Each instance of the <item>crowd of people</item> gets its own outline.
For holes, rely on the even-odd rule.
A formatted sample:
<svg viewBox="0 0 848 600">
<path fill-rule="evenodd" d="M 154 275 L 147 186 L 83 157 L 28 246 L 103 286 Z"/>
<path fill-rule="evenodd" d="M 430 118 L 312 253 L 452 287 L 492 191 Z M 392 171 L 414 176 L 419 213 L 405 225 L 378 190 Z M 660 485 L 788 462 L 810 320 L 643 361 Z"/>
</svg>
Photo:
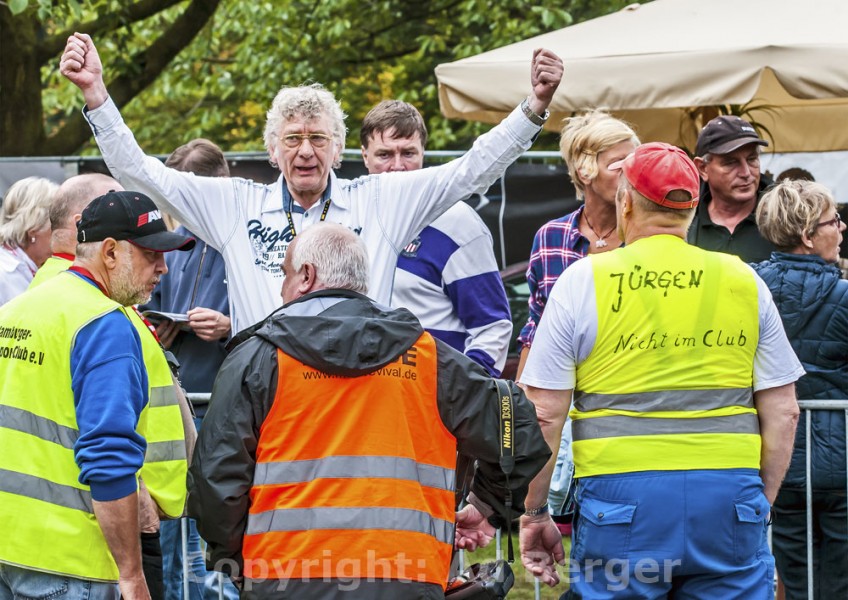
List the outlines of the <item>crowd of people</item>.
<svg viewBox="0 0 848 600">
<path fill-rule="evenodd" d="M 733 115 L 714 118 L 700 132 L 694 158 L 672 145 L 641 141 L 631 126 L 597 108 L 565 119 L 559 144 L 581 207 L 542 226 L 534 240 L 528 271 L 531 317 L 517 336 L 523 348 L 515 383 L 499 379 L 514 332 L 488 229 L 465 200 L 486 190 L 536 139 L 564 74 L 561 60 L 547 49 L 533 52 L 528 97 L 458 160 L 422 169 L 428 129 L 415 106 L 391 99 L 370 110 L 361 127 L 362 158 L 369 174 L 351 181 L 335 176 L 347 130 L 340 102 L 320 84 L 281 88 L 268 111 L 263 143 L 281 176 L 270 185 L 232 177 L 222 150 L 208 139 L 191 140 L 162 161 L 144 154 L 110 98 L 92 38 L 75 33 L 67 42 L 59 70 L 82 91 L 85 115 L 111 175 L 75 175 L 59 186 L 37 177 L 10 187 L 0 211 L 0 512 L 7 527 L 0 549 L 0 597 L 139 598 L 227 598 L 445 598 L 456 550 L 475 550 L 516 524 L 524 568 L 550 586 L 567 578 L 566 598 L 773 598 L 775 563 L 790 599 L 807 597 L 809 566 L 820 597 L 848 595 L 845 419 L 841 411 L 817 411 L 799 427 L 798 399 L 848 400 L 848 284 L 835 266 L 845 229 L 831 193 L 821 184 L 790 177 L 775 184 L 760 172 L 760 150 L 768 144 L 751 124 Z M 566 558 L 556 519 L 572 511 L 572 546 Z M 807 532 L 806 477 L 813 479 L 812 531 Z M 813 565 L 807 564 L 807 535 L 813 536 Z M 766 538 L 773 526 L 773 556 Z"/>
</svg>

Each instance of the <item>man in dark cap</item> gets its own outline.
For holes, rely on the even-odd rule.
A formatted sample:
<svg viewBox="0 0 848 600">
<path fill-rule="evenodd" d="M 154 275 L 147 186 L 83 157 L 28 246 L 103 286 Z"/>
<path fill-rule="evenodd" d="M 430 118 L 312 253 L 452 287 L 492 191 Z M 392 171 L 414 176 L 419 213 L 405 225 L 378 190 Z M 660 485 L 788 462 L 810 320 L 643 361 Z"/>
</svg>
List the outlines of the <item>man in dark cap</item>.
<svg viewBox="0 0 848 600">
<path fill-rule="evenodd" d="M 749 122 L 734 115 L 714 117 L 702 130 L 697 141 L 695 162 L 702 180 L 700 191 L 700 203 L 688 233 L 688 242 L 704 249 L 718 251 L 736 255 L 746 262 L 757 262 L 768 259 L 775 247 L 761 236 L 756 224 L 754 212 L 759 197 L 772 182 L 760 172 L 760 147 L 769 145 Z"/>
<path fill-rule="evenodd" d="M 0 314 L 0 515 L 5 531 L 0 543 L 0 597 L 41 596 L 64 588 L 68 597 L 111 598 L 150 598 L 142 571 L 139 528 L 139 474 L 162 514 L 175 518 L 182 514 L 185 501 L 186 452 L 182 421 L 170 372 L 160 347 L 131 306 L 147 300 L 159 279 L 167 270 L 163 253 L 194 246 L 194 238 L 168 232 L 157 207 L 142 193 L 120 191 L 97 197 L 83 211 L 78 226 L 76 257 L 71 267 L 2 307 Z"/>
</svg>

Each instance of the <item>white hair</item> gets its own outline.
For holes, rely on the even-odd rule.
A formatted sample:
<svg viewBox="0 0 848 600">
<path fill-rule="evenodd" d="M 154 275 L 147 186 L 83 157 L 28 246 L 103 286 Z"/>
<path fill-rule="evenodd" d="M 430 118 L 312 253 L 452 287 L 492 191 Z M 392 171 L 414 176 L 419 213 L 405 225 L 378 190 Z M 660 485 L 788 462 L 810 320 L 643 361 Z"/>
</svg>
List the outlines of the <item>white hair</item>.
<svg viewBox="0 0 848 600">
<path fill-rule="evenodd" d="M 32 230 L 40 230 L 49 224 L 49 210 L 57 189 L 58 185 L 47 179 L 40 177 L 29 177 L 15 182 L 8 190 L 0 209 L 0 243 L 6 243 L 21 247 L 26 247 L 28 240 L 28 232 Z"/>
<path fill-rule="evenodd" d="M 273 160 L 273 149 L 277 139 L 284 125 L 290 120 L 295 118 L 316 119 L 325 116 L 329 119 L 332 135 L 338 147 L 344 149 L 347 130 L 345 123 L 345 114 L 340 105 L 331 92 L 325 89 L 321 84 L 315 83 L 308 85 L 281 88 L 274 99 L 271 107 L 266 114 L 266 123 L 264 131 L 264 143 L 271 156 L 272 164 L 276 165 Z M 339 159 L 338 164 L 334 164 L 334 168 L 338 168 L 341 164 Z"/>
<path fill-rule="evenodd" d="M 361 238 L 344 226 L 332 223 L 319 223 L 309 227 L 297 235 L 296 242 L 292 248 L 291 264 L 294 271 L 299 272 L 306 263 L 315 267 L 317 282 L 327 289 L 345 289 L 366 294 L 368 289 L 369 265 L 367 250 Z"/>
</svg>

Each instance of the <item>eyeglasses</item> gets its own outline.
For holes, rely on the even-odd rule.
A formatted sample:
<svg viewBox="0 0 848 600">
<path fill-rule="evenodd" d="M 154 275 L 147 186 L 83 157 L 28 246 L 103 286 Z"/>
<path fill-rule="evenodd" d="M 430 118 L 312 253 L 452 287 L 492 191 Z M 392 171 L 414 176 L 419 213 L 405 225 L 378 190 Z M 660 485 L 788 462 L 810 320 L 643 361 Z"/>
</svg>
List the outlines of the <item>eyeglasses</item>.
<svg viewBox="0 0 848 600">
<path fill-rule="evenodd" d="M 834 218 L 827 221 L 822 222 L 818 223 L 815 227 L 817 229 L 823 226 L 835 225 L 839 229 L 842 222 L 841 216 L 838 212 Z"/>
<path fill-rule="evenodd" d="M 325 148 L 333 140 L 332 136 L 320 133 L 310 133 L 302 134 L 294 133 L 284 135 L 281 139 L 286 147 L 292 149 L 299 148 L 305 140 L 309 141 L 311 146 L 318 149 Z"/>
</svg>

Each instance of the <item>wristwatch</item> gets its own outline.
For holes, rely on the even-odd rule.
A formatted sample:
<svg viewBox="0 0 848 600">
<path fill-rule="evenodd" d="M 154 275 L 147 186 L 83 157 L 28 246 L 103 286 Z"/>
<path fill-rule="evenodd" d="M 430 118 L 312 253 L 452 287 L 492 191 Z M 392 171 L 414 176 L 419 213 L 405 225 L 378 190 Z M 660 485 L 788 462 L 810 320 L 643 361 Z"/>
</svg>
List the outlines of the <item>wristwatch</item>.
<svg viewBox="0 0 848 600">
<path fill-rule="evenodd" d="M 549 505 L 546 501 L 544 504 L 538 507 L 534 508 L 526 508 L 524 514 L 526 516 L 535 516 L 548 513 L 549 509 Z"/>
<path fill-rule="evenodd" d="M 550 116 L 550 112 L 547 109 L 542 116 L 538 115 L 530 108 L 529 97 L 523 100 L 520 106 L 523 113 L 532 123 L 540 127 L 543 126 Z"/>
</svg>

